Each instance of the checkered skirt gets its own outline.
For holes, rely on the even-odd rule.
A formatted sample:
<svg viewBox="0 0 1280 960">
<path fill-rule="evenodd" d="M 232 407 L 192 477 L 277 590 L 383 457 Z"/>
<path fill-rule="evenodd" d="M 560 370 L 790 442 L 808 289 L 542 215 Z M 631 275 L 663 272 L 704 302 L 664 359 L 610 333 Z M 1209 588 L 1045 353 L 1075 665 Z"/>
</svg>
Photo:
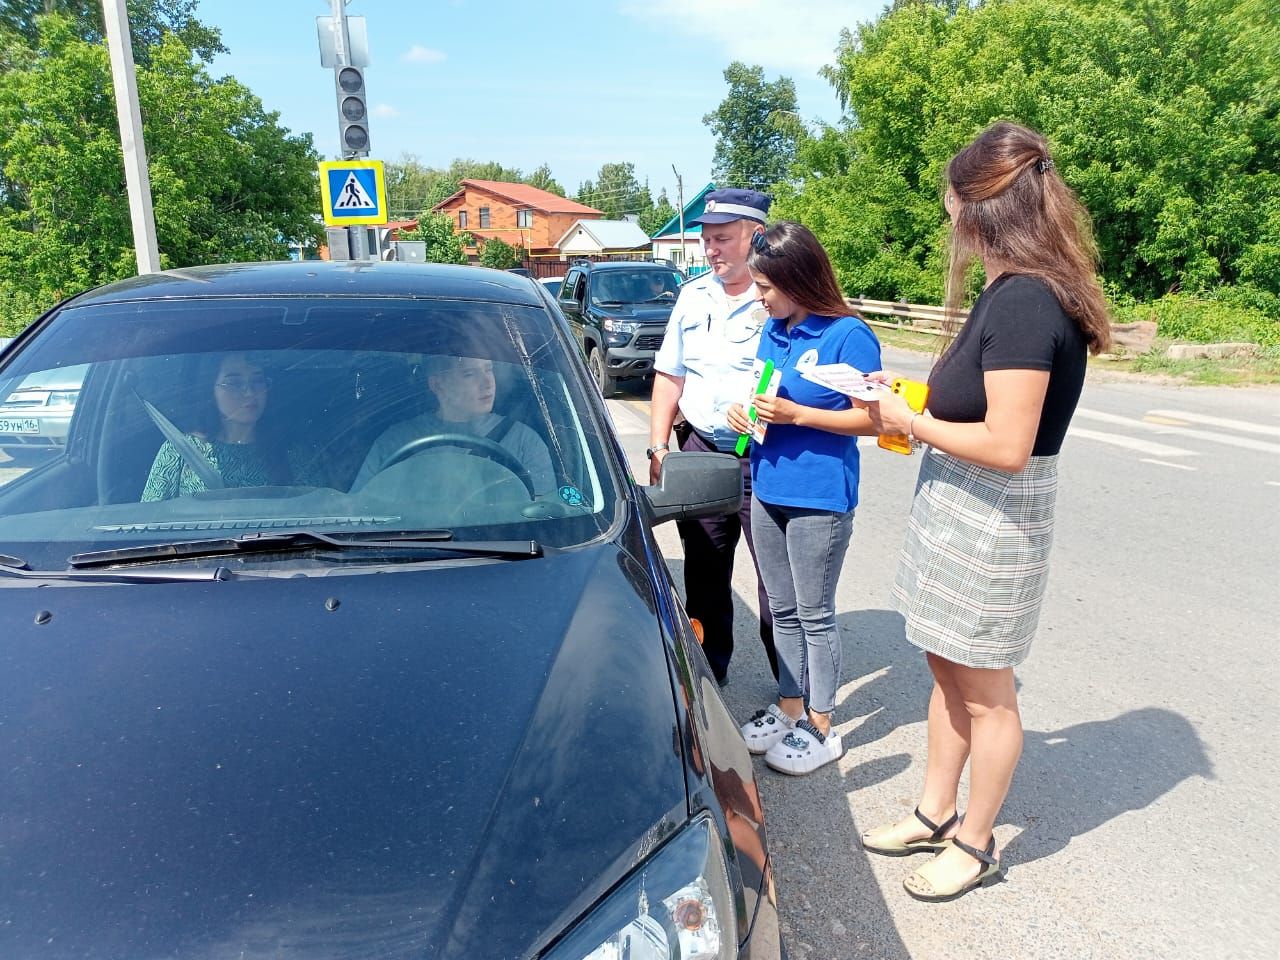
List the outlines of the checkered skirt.
<svg viewBox="0 0 1280 960">
<path fill-rule="evenodd" d="M 906 536 L 893 587 L 894 604 L 906 619 L 906 636 L 911 643 L 950 661 L 969 667 L 994 669 L 1014 666 L 1026 658 L 1037 626 L 1047 577 L 1057 489 L 1057 456 L 1033 456 L 1024 471 L 1013 474 L 975 465 L 928 447 L 923 459 Z"/>
</svg>

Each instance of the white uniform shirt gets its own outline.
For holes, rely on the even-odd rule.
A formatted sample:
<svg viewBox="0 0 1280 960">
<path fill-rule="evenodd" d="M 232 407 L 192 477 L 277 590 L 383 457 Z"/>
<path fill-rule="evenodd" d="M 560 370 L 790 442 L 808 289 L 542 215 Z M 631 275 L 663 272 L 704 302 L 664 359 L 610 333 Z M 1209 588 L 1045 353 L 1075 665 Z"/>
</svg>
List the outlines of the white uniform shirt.
<svg viewBox="0 0 1280 960">
<path fill-rule="evenodd" d="M 746 401 L 755 385 L 752 373 L 761 333 L 769 316 L 759 302 L 754 284 L 742 296 L 730 298 L 725 292 L 722 281 L 711 271 L 683 285 L 669 320 L 664 340 L 655 358 L 655 370 L 685 380 L 679 407 L 686 420 L 699 432 L 713 437 L 718 449 L 732 450 L 739 436 L 726 424 L 729 405 Z"/>
</svg>

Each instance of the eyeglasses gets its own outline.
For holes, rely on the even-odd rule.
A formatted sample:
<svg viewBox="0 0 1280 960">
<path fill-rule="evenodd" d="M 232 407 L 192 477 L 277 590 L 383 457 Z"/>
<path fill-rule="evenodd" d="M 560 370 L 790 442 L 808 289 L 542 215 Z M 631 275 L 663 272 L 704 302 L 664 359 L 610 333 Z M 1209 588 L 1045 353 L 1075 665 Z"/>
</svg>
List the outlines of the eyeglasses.
<svg viewBox="0 0 1280 960">
<path fill-rule="evenodd" d="M 216 387 L 234 393 L 265 393 L 271 385 L 271 379 L 263 376 L 248 377 L 230 376 L 214 383 Z"/>
<path fill-rule="evenodd" d="M 770 245 L 763 232 L 757 231 L 753 233 L 750 241 L 752 250 L 758 253 L 766 255 L 770 253 Z"/>
</svg>

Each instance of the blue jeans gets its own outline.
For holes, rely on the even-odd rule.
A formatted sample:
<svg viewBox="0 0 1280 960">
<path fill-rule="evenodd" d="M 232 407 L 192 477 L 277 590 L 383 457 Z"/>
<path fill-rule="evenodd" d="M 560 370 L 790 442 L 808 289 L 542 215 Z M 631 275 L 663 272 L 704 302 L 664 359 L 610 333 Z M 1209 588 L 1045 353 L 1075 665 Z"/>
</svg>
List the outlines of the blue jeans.
<svg viewBox="0 0 1280 960">
<path fill-rule="evenodd" d="M 835 616 L 835 591 L 852 532 L 853 514 L 771 505 L 752 496 L 751 523 L 758 564 L 773 616 L 774 636 L 779 666 L 779 697 L 805 699 L 814 712 L 829 713 L 833 709 L 841 675 L 842 647 Z"/>
</svg>

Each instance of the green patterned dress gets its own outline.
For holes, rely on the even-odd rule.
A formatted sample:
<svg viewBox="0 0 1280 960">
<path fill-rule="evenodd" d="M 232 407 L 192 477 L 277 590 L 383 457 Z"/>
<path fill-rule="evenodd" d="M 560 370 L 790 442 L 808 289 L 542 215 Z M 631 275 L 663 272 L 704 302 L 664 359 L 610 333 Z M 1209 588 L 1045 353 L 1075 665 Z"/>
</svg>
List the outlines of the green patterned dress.
<svg viewBox="0 0 1280 960">
<path fill-rule="evenodd" d="M 221 476 L 226 487 L 266 486 L 274 483 L 267 458 L 257 444 L 237 444 L 206 440 L 189 434 L 188 439 Z M 166 440 L 157 453 L 146 482 L 141 499 L 145 502 L 171 499 L 203 491 L 207 488 L 202 479 L 182 458 L 177 449 Z M 303 478 L 304 471 L 298 469 L 294 452 L 290 450 L 288 459 L 294 482 L 315 485 L 314 478 Z"/>
</svg>

